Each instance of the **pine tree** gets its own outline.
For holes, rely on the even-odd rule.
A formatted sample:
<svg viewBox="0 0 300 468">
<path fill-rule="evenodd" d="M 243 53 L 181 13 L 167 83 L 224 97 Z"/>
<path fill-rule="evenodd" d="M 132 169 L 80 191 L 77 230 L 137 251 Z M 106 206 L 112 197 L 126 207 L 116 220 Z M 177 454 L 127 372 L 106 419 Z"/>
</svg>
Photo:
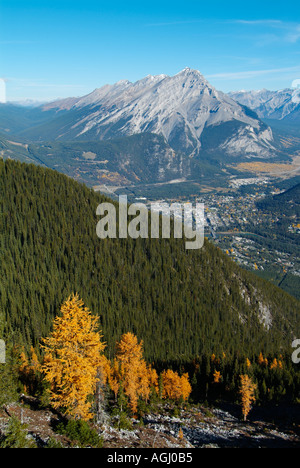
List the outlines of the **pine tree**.
<svg viewBox="0 0 300 468">
<path fill-rule="evenodd" d="M 20 449 L 29 448 L 37 448 L 33 440 L 28 440 L 27 436 L 28 434 L 27 425 L 21 423 L 16 417 L 12 417 L 9 421 L 8 427 L 4 439 L 0 443 L 0 448 L 16 448 Z"/>
<path fill-rule="evenodd" d="M 98 333 L 98 317 L 94 317 L 77 295 L 73 295 L 61 306 L 61 315 L 54 320 L 52 335 L 43 340 L 44 344 L 42 347 L 45 352 L 44 362 L 42 368 L 46 379 L 50 384 L 50 400 L 55 408 L 59 408 L 69 415 L 87 420 L 92 417 L 91 411 L 92 403 L 89 399 L 96 391 L 98 369 L 103 365 L 103 352 L 105 345 L 101 340 L 102 336 Z"/>
<path fill-rule="evenodd" d="M 18 375 L 19 361 L 19 357 L 14 348 L 9 347 L 6 351 L 6 364 L 0 364 L 0 405 L 7 404 L 14 401 L 18 401 L 19 386 Z"/>
</svg>

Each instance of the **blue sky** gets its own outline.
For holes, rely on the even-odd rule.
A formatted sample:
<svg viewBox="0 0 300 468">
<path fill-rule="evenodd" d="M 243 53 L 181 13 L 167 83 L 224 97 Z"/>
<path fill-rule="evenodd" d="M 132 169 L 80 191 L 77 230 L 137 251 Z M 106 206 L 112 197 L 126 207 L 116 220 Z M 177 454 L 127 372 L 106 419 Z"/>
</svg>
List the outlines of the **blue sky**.
<svg viewBox="0 0 300 468">
<path fill-rule="evenodd" d="M 279 89 L 290 87 L 293 81 L 300 78 L 300 9 L 298 1 L 284 1 L 254 0 L 250 2 L 238 1 L 163 1 L 137 1 L 51 0 L 0 0 L 0 77 L 6 79 L 8 100 L 28 99 L 49 100 L 63 97 L 84 95 L 105 84 L 125 79 L 135 81 L 149 74 L 175 74 L 185 67 L 198 69 L 218 89 L 225 91 L 244 89 Z"/>
</svg>

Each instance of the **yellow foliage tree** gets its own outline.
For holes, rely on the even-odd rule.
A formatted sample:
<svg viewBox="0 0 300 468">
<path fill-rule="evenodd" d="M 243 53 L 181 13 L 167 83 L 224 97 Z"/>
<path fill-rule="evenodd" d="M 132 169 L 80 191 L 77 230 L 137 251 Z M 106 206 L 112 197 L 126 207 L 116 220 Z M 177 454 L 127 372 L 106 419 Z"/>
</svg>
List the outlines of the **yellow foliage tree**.
<svg viewBox="0 0 300 468">
<path fill-rule="evenodd" d="M 260 352 L 258 359 L 258 363 L 259 365 L 263 365 L 264 363 L 264 358 L 262 352 Z"/>
<path fill-rule="evenodd" d="M 95 393 L 98 380 L 98 369 L 103 367 L 104 363 L 102 354 L 106 345 L 101 341 L 102 337 L 98 331 L 99 318 L 92 315 L 78 295 L 73 295 L 61 306 L 61 314 L 54 319 L 52 335 L 43 340 L 45 355 L 42 369 L 45 375 L 45 379 L 50 383 L 50 398 L 54 407 L 61 409 L 64 413 L 73 417 L 88 420 L 93 416 L 91 412 L 92 403 L 89 398 Z"/>
<path fill-rule="evenodd" d="M 274 358 L 271 364 L 270 363 L 270 368 L 271 370 L 278 369 L 283 369 L 283 364 L 281 360 L 279 359 Z"/>
<path fill-rule="evenodd" d="M 248 415 L 251 409 L 251 404 L 256 400 L 255 397 L 255 391 L 257 387 L 257 385 L 252 382 L 248 375 L 242 375 L 240 376 L 241 382 L 240 392 L 241 396 L 242 410 L 244 417 L 244 421 L 246 421 Z"/>
<path fill-rule="evenodd" d="M 276 358 L 274 358 L 274 359 L 270 365 L 270 368 L 271 370 L 279 368 L 278 367 L 278 362 Z"/>
<path fill-rule="evenodd" d="M 159 392 L 159 380 L 158 375 L 156 370 L 149 365 L 148 368 L 148 375 L 149 379 L 150 387 L 153 388 L 157 395 Z"/>
<path fill-rule="evenodd" d="M 188 373 L 186 373 L 182 375 L 180 379 L 181 381 L 181 388 L 182 398 L 184 401 L 188 400 L 189 397 L 192 391 L 192 389 L 191 385 L 189 381 L 189 377 Z"/>
<path fill-rule="evenodd" d="M 116 358 L 114 364 L 115 373 L 114 371 L 115 382 L 112 381 L 116 391 L 121 384 L 125 394 L 128 398 L 131 411 L 136 414 L 138 401 L 140 397 L 147 401 L 151 392 L 149 371 L 146 362 L 143 357 L 143 341 L 139 343 L 137 337 L 132 333 L 129 332 L 122 335 L 121 340 L 117 343 L 116 350 Z"/>
<path fill-rule="evenodd" d="M 221 375 L 220 371 L 215 370 L 214 374 L 213 375 L 214 379 L 214 383 L 219 383 L 221 379 L 222 376 Z"/>
<path fill-rule="evenodd" d="M 264 365 L 266 368 L 268 365 L 268 359 L 263 357 L 263 355 L 261 352 L 258 358 L 258 362 L 260 366 Z"/>
<path fill-rule="evenodd" d="M 112 362 L 114 363 L 109 363 L 107 371 L 109 385 L 114 394 L 116 401 L 119 392 L 120 386 L 120 380 L 119 363 L 116 361 Z"/>
<path fill-rule="evenodd" d="M 162 372 L 163 390 L 162 397 L 177 401 L 178 401 L 182 398 L 184 401 L 188 399 L 192 390 L 189 380 L 189 377 L 187 373 L 183 374 L 181 378 L 178 373 L 169 369 Z"/>
<path fill-rule="evenodd" d="M 21 364 L 19 370 L 20 379 L 24 386 L 24 392 L 33 395 L 35 391 L 37 383 L 39 373 L 41 372 L 41 365 L 37 356 L 36 351 L 33 347 L 31 347 L 30 358 L 28 358 L 24 350 L 20 354 L 20 358 Z"/>
</svg>

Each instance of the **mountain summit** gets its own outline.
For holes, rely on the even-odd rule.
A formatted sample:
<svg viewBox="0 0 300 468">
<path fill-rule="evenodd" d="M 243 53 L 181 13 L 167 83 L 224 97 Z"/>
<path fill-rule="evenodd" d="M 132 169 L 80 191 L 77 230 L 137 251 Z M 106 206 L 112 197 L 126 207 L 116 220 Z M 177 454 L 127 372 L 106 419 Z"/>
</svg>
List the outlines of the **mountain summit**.
<svg viewBox="0 0 300 468">
<path fill-rule="evenodd" d="M 203 150 L 214 153 L 217 151 L 232 157 L 244 155 L 251 157 L 271 157 L 274 151 L 272 130 L 260 120 L 256 114 L 227 95 L 215 89 L 198 70 L 186 68 L 174 76 L 160 75 L 155 76 L 149 75 L 135 83 L 125 80 L 120 81 L 113 85 L 106 85 L 81 98 L 72 98 L 51 103 L 44 106 L 42 111 L 52 113 L 51 129 L 54 138 L 60 140 L 106 140 L 143 133 L 151 133 L 162 135 L 173 150 L 190 157 L 199 156 Z"/>
</svg>

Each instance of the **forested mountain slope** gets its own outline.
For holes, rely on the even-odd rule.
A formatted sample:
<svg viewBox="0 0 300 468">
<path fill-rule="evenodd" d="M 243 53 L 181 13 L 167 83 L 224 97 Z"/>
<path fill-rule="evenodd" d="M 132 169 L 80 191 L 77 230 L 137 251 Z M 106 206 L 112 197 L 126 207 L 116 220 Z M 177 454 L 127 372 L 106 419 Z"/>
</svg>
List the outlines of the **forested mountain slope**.
<svg viewBox="0 0 300 468">
<path fill-rule="evenodd" d="M 299 218 L 300 214 L 300 183 L 299 183 L 293 187 L 292 187 L 278 195 L 275 195 L 271 197 L 264 199 L 257 204 L 258 208 L 261 209 L 280 213 L 278 214 L 293 215 Z"/>
<path fill-rule="evenodd" d="M 69 178 L 54 171 L 9 160 L 5 162 L 0 159 L 0 311 L 5 314 L 7 336 L 17 344 L 34 345 L 49 332 L 53 318 L 64 300 L 73 292 L 77 292 L 92 311 L 100 315 L 104 339 L 110 344 L 119 339 L 121 334 L 130 330 L 145 342 L 146 358 L 154 360 L 182 360 L 206 353 L 227 351 L 244 353 L 275 352 L 289 349 L 293 339 L 300 336 L 299 316 L 300 310 L 299 302 L 278 288 L 241 269 L 217 248 L 207 241 L 203 249 L 196 251 L 185 250 L 185 241 L 177 239 L 163 240 L 99 239 L 96 235 L 96 207 L 104 198 Z M 108 345 L 108 354 L 113 351 Z"/>
</svg>

